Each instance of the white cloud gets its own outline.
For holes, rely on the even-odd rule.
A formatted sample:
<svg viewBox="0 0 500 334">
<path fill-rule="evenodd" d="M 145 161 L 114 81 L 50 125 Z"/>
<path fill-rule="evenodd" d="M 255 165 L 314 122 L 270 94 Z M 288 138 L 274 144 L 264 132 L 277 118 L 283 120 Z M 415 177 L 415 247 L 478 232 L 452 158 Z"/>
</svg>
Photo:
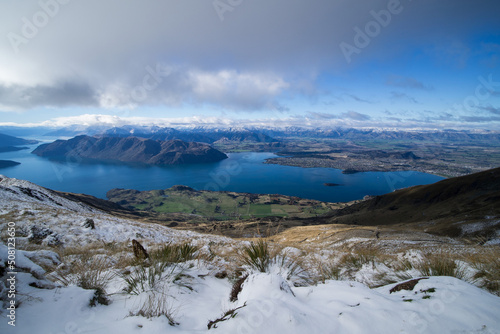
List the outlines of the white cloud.
<svg viewBox="0 0 500 334">
<path fill-rule="evenodd" d="M 94 126 L 98 125 L 101 126 L 122 126 L 127 124 L 131 121 L 125 120 L 115 115 L 87 114 L 82 115 L 66 117 L 60 117 L 40 123 L 40 126 L 57 127 L 64 127 L 73 125 Z"/>
<path fill-rule="evenodd" d="M 33 108 L 39 106 L 61 107 L 74 105 L 98 107 L 106 109 L 134 109 L 142 105 L 155 105 L 178 106 L 183 104 L 210 105 L 236 111 L 240 110 L 251 111 L 266 109 L 275 110 L 283 107 L 277 102 L 278 97 L 292 85 L 279 75 L 269 72 L 263 73 L 259 72 L 227 70 L 211 71 L 170 66 L 158 63 L 155 67 L 149 66 L 141 73 L 134 74 L 134 78 L 126 77 L 108 82 L 102 82 L 98 86 L 87 83 L 77 84 L 78 83 L 59 82 L 31 87 L 18 85 L 0 86 L 1 105 L 5 111 Z"/>
<path fill-rule="evenodd" d="M 491 122 L 492 118 L 469 118 L 455 119 L 438 115 L 432 120 L 423 120 L 407 118 L 399 118 L 389 117 L 376 119 L 364 117 L 363 113 L 349 112 L 338 115 L 324 113 L 310 112 L 308 116 L 296 115 L 284 117 L 275 117 L 238 119 L 219 117 L 196 116 L 164 118 L 138 117 L 121 117 L 114 115 L 101 115 L 89 114 L 67 117 L 60 117 L 38 123 L 26 123 L 0 122 L 0 126 L 45 127 L 55 128 L 68 127 L 82 129 L 89 126 L 108 127 L 119 127 L 127 125 L 140 126 L 153 126 L 183 128 L 203 127 L 212 128 L 280 128 L 293 127 L 315 129 L 321 128 L 330 129 L 339 127 L 348 128 L 358 128 L 396 130 L 412 130 L 437 130 L 445 128 L 452 129 L 473 129 L 484 130 L 484 122 Z M 499 126 L 492 126 L 491 130 L 500 131 Z M 498 121 L 498 117 L 493 120 Z"/>
<path fill-rule="evenodd" d="M 286 89 L 291 86 L 285 80 L 277 75 L 271 74 L 253 73 L 249 72 L 239 73 L 233 70 L 224 70 L 216 72 L 196 71 L 190 71 L 188 75 L 193 95 L 196 100 L 232 108 L 239 106 L 243 106 L 247 109 L 261 109 L 265 107 L 270 108 L 274 99 Z"/>
<path fill-rule="evenodd" d="M 259 110 L 266 108 L 275 109 L 276 100 L 283 91 L 290 88 L 290 84 L 278 75 L 271 73 L 243 72 L 241 73 L 234 70 L 206 71 L 184 68 L 175 68 L 160 64 L 156 67 L 169 68 L 164 74 L 155 78 L 148 73 L 134 83 L 124 81 L 111 83 L 103 88 L 99 93 L 99 106 L 107 109 L 114 108 L 128 108 L 133 109 L 142 104 L 176 106 L 183 104 L 194 104 L 201 105 L 206 104 L 237 111 L 242 110 L 248 111 Z"/>
</svg>

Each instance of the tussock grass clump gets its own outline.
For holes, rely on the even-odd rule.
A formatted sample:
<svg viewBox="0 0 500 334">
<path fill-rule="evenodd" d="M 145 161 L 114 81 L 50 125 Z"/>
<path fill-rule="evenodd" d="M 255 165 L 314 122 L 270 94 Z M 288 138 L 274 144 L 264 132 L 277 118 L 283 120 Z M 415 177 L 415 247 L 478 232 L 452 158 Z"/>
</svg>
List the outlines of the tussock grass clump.
<svg viewBox="0 0 500 334">
<path fill-rule="evenodd" d="M 349 254 L 345 254 L 340 258 L 339 263 L 340 265 L 351 268 L 360 269 L 364 264 L 369 263 L 364 257 L 354 253 L 347 253 Z"/>
<path fill-rule="evenodd" d="M 168 263 L 180 263 L 188 261 L 194 259 L 196 254 L 199 250 L 199 247 L 187 243 L 170 245 L 172 244 L 165 245 L 159 249 L 150 252 L 150 257 L 153 262 Z"/>
<path fill-rule="evenodd" d="M 82 266 L 78 274 L 77 285 L 85 289 L 96 289 L 100 288 L 104 291 L 109 281 L 115 276 L 114 272 L 109 270 L 109 262 L 102 259 L 102 258 L 95 261 L 89 262 Z"/>
<path fill-rule="evenodd" d="M 294 281 L 294 286 L 302 286 L 307 284 L 311 282 L 309 274 L 302 266 L 300 262 L 293 258 L 285 252 L 286 253 L 279 254 L 274 257 L 271 263 L 279 268 L 279 272 L 288 280 Z"/>
<path fill-rule="evenodd" d="M 239 259 L 241 264 L 248 269 L 257 271 L 263 273 L 271 273 L 278 274 L 287 280 L 292 282 L 296 286 L 304 286 L 312 282 L 309 272 L 304 269 L 299 261 L 298 261 L 293 257 L 288 252 L 278 248 L 272 249 L 268 242 L 260 238 L 257 242 L 253 242 L 248 246 L 244 246 L 242 250 L 239 254 Z"/>
<path fill-rule="evenodd" d="M 148 318 L 164 316 L 168 319 L 169 324 L 173 326 L 179 324 L 174 320 L 173 311 L 169 302 L 170 298 L 168 291 L 173 284 L 193 290 L 190 286 L 186 285 L 183 281 L 191 277 L 184 274 L 186 266 L 183 263 L 194 259 L 200 248 L 186 243 L 174 245 L 168 244 L 150 252 L 148 260 L 142 261 L 138 261 L 134 267 L 129 271 L 124 272 L 120 275 L 125 283 L 124 291 L 130 294 L 140 296 L 146 298 L 139 309 L 135 312 L 131 312 L 131 316 L 142 316 Z"/>
<path fill-rule="evenodd" d="M 408 280 L 425 276 L 450 276 L 469 282 L 494 294 L 500 296 L 500 246 L 477 246 L 465 248 L 435 247 L 431 253 L 428 248 L 414 246 L 404 249 L 404 253 L 393 254 L 386 252 L 372 245 L 363 245 L 357 244 L 349 248 L 340 246 L 333 259 L 324 262 L 320 261 L 314 267 L 318 282 L 324 282 L 331 279 L 336 280 L 346 279 L 351 280 L 357 280 L 371 287 L 376 287 Z M 364 265 L 372 263 L 373 271 Z M 361 277 L 367 277 L 366 281 L 356 275 L 362 271 Z"/>
<path fill-rule="evenodd" d="M 405 258 L 402 259 L 393 261 L 391 264 L 394 271 L 398 272 L 402 272 L 407 271 L 414 269 L 414 265 L 413 264 L 409 259 Z"/>
<path fill-rule="evenodd" d="M 262 239 L 261 239 L 255 243 L 253 242 L 248 246 L 244 246 L 241 254 L 240 259 L 243 264 L 248 266 L 258 271 L 263 273 L 268 272 L 272 257 L 271 254 L 268 243 Z"/>
<path fill-rule="evenodd" d="M 165 316 L 171 326 L 180 325 L 174 319 L 174 310 L 168 301 L 168 295 L 163 292 L 154 292 L 149 294 L 148 294 L 147 298 L 140 308 L 135 312 L 131 312 L 129 316 L 140 316 L 148 318 L 148 319 L 158 317 Z"/>
<path fill-rule="evenodd" d="M 198 246 L 191 245 L 186 243 L 186 244 L 179 245 L 178 248 L 177 252 L 179 253 L 179 257 L 180 261 L 178 262 L 183 262 L 188 261 L 194 259 L 197 252 L 198 252 L 199 248 Z"/>
<path fill-rule="evenodd" d="M 146 267 L 141 265 L 134 267 L 130 273 L 119 274 L 126 284 L 124 291 L 130 294 L 137 295 L 141 294 L 143 292 L 152 291 L 156 291 L 160 289 L 167 278 L 171 276 L 175 270 L 175 266 L 170 267 L 170 271 L 166 271 L 168 264 L 158 262 Z"/>
<path fill-rule="evenodd" d="M 384 262 L 386 255 L 381 252 L 379 248 L 370 244 L 356 244 L 352 248 L 342 247 L 335 260 L 329 263 L 319 265 L 320 280 L 325 281 L 323 280 L 333 279 L 337 280 L 342 279 L 355 279 L 356 273 L 363 269 L 365 265 L 370 264 L 373 270 L 377 269 L 375 264 Z"/>
<path fill-rule="evenodd" d="M 480 287 L 485 289 L 496 295 L 500 296 L 500 248 L 496 247 L 489 247 L 491 248 L 484 249 L 480 252 L 468 257 L 466 260 L 470 263 L 471 267 L 477 271 L 472 278 L 475 284 L 476 284 Z"/>
<path fill-rule="evenodd" d="M 342 268 L 337 265 L 334 263 L 320 263 L 318 267 L 319 275 L 319 279 L 323 284 L 327 280 L 340 280 L 341 276 Z"/>
<path fill-rule="evenodd" d="M 168 244 L 149 252 L 148 259 L 141 261 L 137 261 L 132 269 L 124 272 L 120 275 L 125 283 L 124 291 L 130 294 L 139 296 L 144 299 L 142 305 L 137 311 L 129 313 L 132 316 L 140 316 L 149 318 L 165 316 L 171 326 L 179 325 L 174 319 L 174 311 L 169 301 L 171 297 L 168 293 L 170 287 L 174 284 L 192 290 L 192 288 L 184 283 L 185 280 L 192 277 L 184 274 L 186 267 L 184 263 L 196 258 L 199 248 L 188 243 L 180 244 Z"/>
<path fill-rule="evenodd" d="M 185 268 L 182 264 L 187 261 L 194 259 L 199 248 L 186 243 L 175 245 L 166 245 L 156 250 L 151 251 L 147 261 L 140 261 L 129 271 L 119 274 L 126 284 L 124 291 L 130 294 L 139 295 L 144 292 L 153 292 L 157 294 L 165 289 L 170 284 L 177 284 L 183 287 L 182 281 L 183 273 Z"/>
<path fill-rule="evenodd" d="M 102 288 L 104 289 L 110 280 L 115 277 L 115 273 L 109 269 L 110 265 L 110 260 L 104 256 L 99 255 L 90 257 L 83 256 L 74 260 L 70 265 L 58 268 L 50 277 L 66 286 L 72 285 L 76 285 L 85 289 L 93 289 Z"/>
<path fill-rule="evenodd" d="M 465 269 L 462 265 L 458 265 L 455 259 L 451 257 L 451 254 L 439 253 L 432 254 L 426 253 L 420 261 L 416 263 L 415 268 L 419 271 L 422 276 L 448 276 L 455 277 L 461 279 L 465 279 L 466 277 Z"/>
<path fill-rule="evenodd" d="M 349 267 L 355 269 L 361 269 L 362 266 L 370 263 L 374 266 L 377 259 L 382 257 L 380 249 L 370 244 L 365 245 L 357 245 L 350 250 L 339 259 L 339 265 Z"/>
<path fill-rule="evenodd" d="M 179 264 L 175 264 L 164 262 L 154 262 L 147 266 L 141 265 L 135 266 L 132 270 L 119 274 L 125 283 L 124 291 L 133 295 L 139 295 L 144 292 L 158 292 L 163 290 L 171 284 L 175 284 L 192 290 L 192 288 L 182 282 L 189 276 L 184 275 L 185 266 Z"/>
<path fill-rule="evenodd" d="M 96 256 L 83 255 L 74 260 L 69 266 L 64 266 L 60 267 L 48 277 L 55 281 L 67 286 L 71 285 L 75 285 L 87 290 L 96 290 L 93 298 L 90 302 L 90 306 L 94 306 L 98 303 L 108 305 L 110 301 L 107 299 L 106 288 L 108 284 L 116 275 L 114 271 L 110 269 L 110 259 L 103 255 L 94 255 Z"/>
</svg>

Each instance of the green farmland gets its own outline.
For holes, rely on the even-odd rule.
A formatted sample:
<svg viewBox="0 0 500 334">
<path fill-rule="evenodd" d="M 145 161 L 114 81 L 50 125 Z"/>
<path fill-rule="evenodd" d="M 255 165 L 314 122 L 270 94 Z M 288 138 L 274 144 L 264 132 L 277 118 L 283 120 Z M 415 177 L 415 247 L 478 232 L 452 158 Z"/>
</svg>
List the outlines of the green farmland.
<svg viewBox="0 0 500 334">
<path fill-rule="evenodd" d="M 200 191 L 184 186 L 176 186 L 163 190 L 142 191 L 118 189 L 114 189 L 108 192 L 108 198 L 112 201 L 130 209 L 163 213 L 177 213 L 190 214 L 218 220 L 226 220 L 260 218 L 273 216 L 278 217 L 287 217 L 304 218 L 318 216 L 337 208 L 336 204 L 279 195 L 264 195 L 244 193 L 226 192 Z"/>
</svg>

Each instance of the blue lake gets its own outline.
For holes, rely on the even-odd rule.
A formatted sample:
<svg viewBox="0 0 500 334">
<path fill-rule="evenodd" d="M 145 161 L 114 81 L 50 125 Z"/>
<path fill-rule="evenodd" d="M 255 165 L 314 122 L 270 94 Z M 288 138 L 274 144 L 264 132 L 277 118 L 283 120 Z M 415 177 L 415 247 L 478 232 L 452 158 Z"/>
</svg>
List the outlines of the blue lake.
<svg viewBox="0 0 500 334">
<path fill-rule="evenodd" d="M 0 160 L 17 160 L 21 165 L 0 169 L 0 174 L 10 177 L 28 180 L 42 186 L 55 190 L 87 194 L 106 199 L 106 192 L 113 188 L 119 188 L 143 190 L 164 189 L 176 185 L 186 185 L 199 190 L 214 190 L 259 193 L 281 194 L 332 202 L 344 202 L 362 198 L 366 195 L 378 195 L 409 186 L 434 183 L 444 178 L 438 176 L 417 172 L 371 172 L 342 175 L 341 170 L 326 168 L 304 168 L 266 164 L 262 163 L 266 158 L 275 157 L 274 153 L 236 153 L 228 154 L 230 158 L 217 163 L 161 167 L 153 166 L 144 167 L 109 164 L 81 164 L 74 161 L 56 162 L 30 154 L 36 145 L 27 150 L 15 152 L 0 153 Z M 335 183 L 341 185 L 332 187 L 326 186 L 323 183 Z"/>
</svg>

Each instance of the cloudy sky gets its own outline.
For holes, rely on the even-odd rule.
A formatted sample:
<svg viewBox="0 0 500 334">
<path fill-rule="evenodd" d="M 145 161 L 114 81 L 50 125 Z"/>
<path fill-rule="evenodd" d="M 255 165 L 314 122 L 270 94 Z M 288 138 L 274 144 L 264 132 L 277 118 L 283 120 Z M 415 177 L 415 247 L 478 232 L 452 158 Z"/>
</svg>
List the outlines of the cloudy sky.
<svg viewBox="0 0 500 334">
<path fill-rule="evenodd" d="M 288 125 L 417 128 L 459 128 L 500 130 L 500 3 L 496 0 L 166 0 L 56 0 L 24 1 L 0 0 L 0 124 L 43 124 L 64 125 L 74 123 L 129 123 L 257 125 Z"/>
</svg>

